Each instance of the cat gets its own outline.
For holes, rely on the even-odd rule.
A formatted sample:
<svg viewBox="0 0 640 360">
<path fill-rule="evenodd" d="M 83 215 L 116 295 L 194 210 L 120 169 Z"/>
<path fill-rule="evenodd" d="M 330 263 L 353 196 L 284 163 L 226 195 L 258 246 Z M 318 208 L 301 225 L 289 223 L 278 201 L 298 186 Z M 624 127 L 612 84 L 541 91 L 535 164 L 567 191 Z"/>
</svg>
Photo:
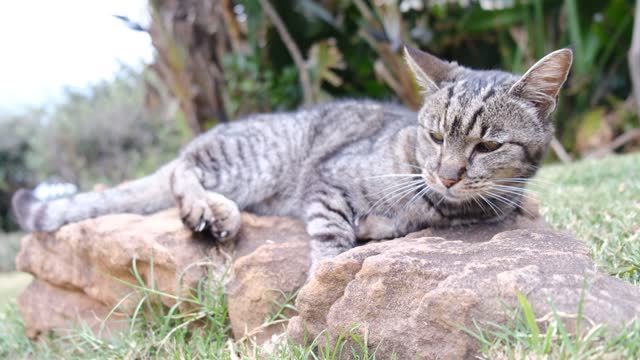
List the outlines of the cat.
<svg viewBox="0 0 640 360">
<path fill-rule="evenodd" d="M 207 232 L 220 242 L 232 240 L 240 228 L 240 210 L 267 215 L 295 216 L 303 220 L 311 240 L 312 273 L 319 260 L 337 255 L 355 246 L 357 242 L 373 239 L 391 239 L 427 227 L 442 227 L 501 220 L 515 213 L 520 207 L 527 181 L 536 173 L 553 136 L 552 114 L 555 109 L 558 95 L 572 64 L 572 50 L 561 49 L 546 55 L 521 76 L 502 71 L 472 70 L 410 47 L 404 47 L 405 59 L 425 100 L 417 113 L 398 105 L 362 100 L 337 101 L 293 112 L 253 115 L 235 122 L 220 124 L 196 138 L 184 148 L 178 158 L 148 176 L 102 192 L 90 192 L 42 203 L 27 190 L 19 190 L 12 200 L 15 215 L 22 228 L 29 231 L 52 231 L 68 223 L 111 213 L 150 213 L 177 205 L 184 224 L 196 232 Z"/>
</svg>

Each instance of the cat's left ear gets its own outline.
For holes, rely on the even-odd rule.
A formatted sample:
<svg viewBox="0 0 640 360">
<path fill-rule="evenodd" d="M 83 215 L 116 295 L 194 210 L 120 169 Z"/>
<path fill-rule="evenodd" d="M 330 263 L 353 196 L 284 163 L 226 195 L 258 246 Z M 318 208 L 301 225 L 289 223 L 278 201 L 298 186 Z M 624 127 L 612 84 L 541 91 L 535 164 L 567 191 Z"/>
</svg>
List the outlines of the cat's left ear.
<svg viewBox="0 0 640 360">
<path fill-rule="evenodd" d="M 567 77 L 572 64 L 573 54 L 570 49 L 564 48 L 553 52 L 547 55 L 531 67 L 510 89 L 509 93 L 528 101 L 536 106 L 540 115 L 545 119 L 555 110 L 558 94 Z"/>
<path fill-rule="evenodd" d="M 451 63 L 440 59 L 430 54 L 408 46 L 404 46 L 405 57 L 405 61 L 414 75 L 417 83 L 422 89 L 424 94 L 428 94 L 437 91 L 443 81 L 450 80 L 455 76 L 455 72 L 460 67 L 455 63 Z"/>
</svg>

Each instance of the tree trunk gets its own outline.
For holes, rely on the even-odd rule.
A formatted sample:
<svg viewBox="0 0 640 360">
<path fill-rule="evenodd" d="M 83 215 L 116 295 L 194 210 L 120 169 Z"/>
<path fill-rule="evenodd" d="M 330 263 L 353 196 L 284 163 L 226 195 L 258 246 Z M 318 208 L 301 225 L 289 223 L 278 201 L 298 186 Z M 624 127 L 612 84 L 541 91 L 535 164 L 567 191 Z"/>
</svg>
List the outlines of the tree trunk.
<svg viewBox="0 0 640 360">
<path fill-rule="evenodd" d="M 224 82 L 222 62 L 223 55 L 232 50 L 237 28 L 229 0 L 213 0 L 209 1 L 193 0 L 150 0 L 151 24 L 149 30 L 153 45 L 157 52 L 156 60 L 151 66 L 161 83 L 171 95 L 176 98 L 186 121 L 194 136 L 217 122 L 223 122 L 227 120 L 224 102 Z"/>
</svg>

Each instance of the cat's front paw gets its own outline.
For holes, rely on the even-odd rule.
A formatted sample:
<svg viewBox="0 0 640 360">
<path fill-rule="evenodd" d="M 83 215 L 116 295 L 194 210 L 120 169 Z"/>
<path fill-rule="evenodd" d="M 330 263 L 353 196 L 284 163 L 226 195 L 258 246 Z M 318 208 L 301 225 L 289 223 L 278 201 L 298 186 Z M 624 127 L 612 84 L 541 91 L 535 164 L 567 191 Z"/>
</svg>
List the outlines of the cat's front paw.
<svg viewBox="0 0 640 360">
<path fill-rule="evenodd" d="M 211 192 L 207 192 L 205 197 L 188 202 L 188 201 L 183 202 L 180 211 L 181 217 L 185 225 L 190 228 L 195 232 L 209 231 L 216 240 L 223 242 L 227 241 L 235 237 L 239 230 L 241 223 L 240 212 L 236 204 L 231 200 L 219 194 Z"/>
</svg>

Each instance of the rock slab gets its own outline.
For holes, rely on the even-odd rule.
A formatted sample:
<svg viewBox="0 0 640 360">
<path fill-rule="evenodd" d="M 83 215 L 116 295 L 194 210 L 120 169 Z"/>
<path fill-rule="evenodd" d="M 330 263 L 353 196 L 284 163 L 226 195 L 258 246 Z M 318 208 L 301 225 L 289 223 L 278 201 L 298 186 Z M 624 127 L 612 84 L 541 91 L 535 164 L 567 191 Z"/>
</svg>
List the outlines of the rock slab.
<svg viewBox="0 0 640 360">
<path fill-rule="evenodd" d="M 209 239 L 197 237 L 181 224 L 177 210 L 173 209 L 148 216 L 125 214 L 105 216 L 68 225 L 53 233 L 33 233 L 22 239 L 21 248 L 16 260 L 18 270 L 31 273 L 36 279 L 17 300 L 28 336 L 33 338 L 50 331 L 62 332 L 82 321 L 96 331 L 103 329 L 119 329 L 124 315 L 132 313 L 140 298 L 134 287 L 124 283 L 140 285 L 133 273 L 134 266 L 144 284 L 166 293 L 186 296 L 208 275 L 212 275 L 212 280 L 218 280 L 235 259 L 235 266 L 227 281 L 231 290 L 228 297 L 230 316 L 234 334 L 240 338 L 245 330 L 266 338 L 277 329 L 264 329 L 260 332 L 255 332 L 271 309 L 270 304 L 280 295 L 266 289 L 294 291 L 302 285 L 306 276 L 308 238 L 301 223 L 291 218 L 259 217 L 243 213 L 243 227 L 234 243 L 217 246 Z M 168 297 L 160 297 L 164 306 L 173 306 L 176 301 Z M 282 261 L 285 256 L 299 256 L 304 260 L 295 262 Z M 104 323 L 105 317 L 117 304 L 118 310 Z M 262 301 L 262 305 L 247 303 L 248 299 Z M 240 289 L 246 289 L 251 298 L 240 293 Z M 253 284 L 247 289 L 244 282 Z M 243 309 L 240 303 L 251 307 Z"/>
<path fill-rule="evenodd" d="M 594 323 L 605 323 L 616 326 L 637 317 L 640 312 L 640 289 L 633 285 L 596 272 L 583 243 L 566 234 L 552 230 L 538 217 L 521 216 L 501 223 L 448 229 L 431 229 L 411 234 L 401 239 L 363 245 L 321 264 L 316 275 L 305 285 L 309 263 L 308 238 L 301 223 L 291 218 L 263 217 L 243 214 L 243 226 L 235 242 L 217 246 L 208 239 L 195 236 L 181 224 L 176 209 L 147 216 L 126 214 L 106 216 L 68 225 L 54 233 L 35 233 L 24 238 L 17 259 L 18 269 L 34 274 L 35 280 L 17 301 L 30 338 L 51 331 L 62 332 L 83 322 L 101 335 L 110 336 L 123 329 L 125 315 L 130 314 L 139 298 L 134 289 L 122 282 L 136 284 L 139 280 L 131 273 L 134 264 L 143 283 L 165 292 L 185 296 L 210 274 L 215 281 L 227 272 L 226 290 L 232 333 L 237 340 L 250 335 L 259 343 L 284 330 L 285 321 L 269 326 L 262 325 L 268 314 L 274 310 L 274 300 L 282 301 L 281 293 L 293 293 L 304 285 L 296 302 L 299 313 L 288 324 L 289 335 L 299 343 L 328 333 L 330 342 L 350 329 L 368 336 L 368 344 L 379 358 L 474 359 L 478 344 L 459 327 L 471 328 L 474 321 L 504 322 L 509 308 L 517 307 L 516 290 L 528 297 L 539 319 L 550 312 L 548 300 L 564 315 L 574 315 L 585 283 L 584 314 Z M 174 299 L 164 297 L 161 302 L 166 306 L 175 305 Z M 103 321 L 116 304 L 120 307 L 107 321 Z"/>
<path fill-rule="evenodd" d="M 451 240 L 418 234 L 406 238 L 359 247 L 322 263 L 315 276 L 301 291 L 296 302 L 300 315 L 291 320 L 288 327 L 289 335 L 299 343 L 305 339 L 324 338 L 327 331 L 331 340 L 354 329 L 362 339 L 367 334 L 369 347 L 379 358 L 417 359 L 476 359 L 477 342 L 459 327 L 474 329 L 474 321 L 503 323 L 507 320 L 508 310 L 517 307 L 516 291 L 520 291 L 531 303 L 538 318 L 550 313 L 548 298 L 562 315 L 576 314 L 582 290 L 585 283 L 584 315 L 593 322 L 618 326 L 640 315 L 640 287 L 596 272 L 585 245 L 569 235 L 537 226 L 527 229 L 501 232 L 484 241 L 478 238 L 492 234 L 488 226 L 469 232 L 466 240 L 459 232 L 443 231 Z M 569 315 L 565 320 L 571 325 L 573 318 Z"/>
</svg>

